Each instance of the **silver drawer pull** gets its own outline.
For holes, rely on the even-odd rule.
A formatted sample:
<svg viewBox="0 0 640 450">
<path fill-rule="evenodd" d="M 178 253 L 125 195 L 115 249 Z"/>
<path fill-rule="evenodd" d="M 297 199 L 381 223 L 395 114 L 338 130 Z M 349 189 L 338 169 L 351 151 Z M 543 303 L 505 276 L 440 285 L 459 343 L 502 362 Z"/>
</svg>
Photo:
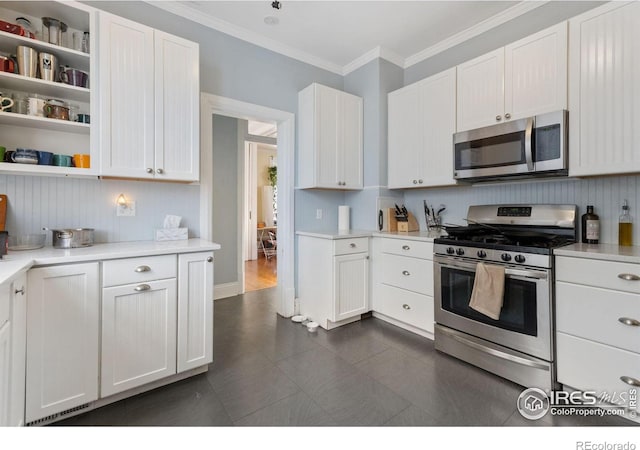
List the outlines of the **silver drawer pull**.
<svg viewBox="0 0 640 450">
<path fill-rule="evenodd" d="M 14 293 L 17 295 L 18 294 L 24 295 L 25 291 L 24 285 L 23 287 L 20 288 L 22 289 L 15 289 Z"/>
<path fill-rule="evenodd" d="M 350 247 L 353 248 L 357 247 L 356 246 L 356 244 L 354 243 L 350 243 Z"/>
<path fill-rule="evenodd" d="M 207 256 L 207 262 L 213 262 L 213 257 L 209 256 L 208 258 Z"/>
<path fill-rule="evenodd" d="M 636 281 L 640 280 L 640 276 L 634 274 L 624 273 L 622 274 L 618 274 L 618 278 L 629 281 Z"/>
<path fill-rule="evenodd" d="M 402 271 L 402 274 L 405 276 L 409 276 L 410 274 L 407 270 L 403 270 L 405 271 Z"/>
<path fill-rule="evenodd" d="M 621 323 L 629 326 L 633 326 L 637 327 L 640 326 L 640 321 L 637 320 L 632 318 L 624 317 L 622 317 L 617 320 Z"/>
<path fill-rule="evenodd" d="M 151 287 L 147 284 L 142 284 L 135 287 L 134 290 L 139 292 L 142 291 L 146 291 L 151 289 Z"/>
<path fill-rule="evenodd" d="M 412 308 L 407 304 L 403 304 L 402 306 L 405 310 L 409 310 Z"/>
<path fill-rule="evenodd" d="M 622 376 L 621 375 L 620 380 L 629 385 L 637 387 L 640 387 L 640 380 L 638 380 L 638 379 L 626 376 Z"/>
<path fill-rule="evenodd" d="M 408 251 L 406 250 L 410 250 L 410 247 L 408 245 L 404 245 L 403 244 L 402 249 Z"/>
<path fill-rule="evenodd" d="M 149 266 L 143 265 L 135 268 L 135 272 L 140 273 L 147 272 L 151 271 L 151 268 Z"/>
</svg>

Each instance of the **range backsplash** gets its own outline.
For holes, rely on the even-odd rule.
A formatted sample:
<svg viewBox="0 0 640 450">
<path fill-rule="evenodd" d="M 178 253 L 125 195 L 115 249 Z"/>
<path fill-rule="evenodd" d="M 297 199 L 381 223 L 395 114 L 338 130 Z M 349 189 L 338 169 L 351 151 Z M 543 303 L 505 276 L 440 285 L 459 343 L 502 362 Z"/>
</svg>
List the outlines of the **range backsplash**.
<svg viewBox="0 0 640 450">
<path fill-rule="evenodd" d="M 443 222 L 465 225 L 462 219 L 466 217 L 468 205 L 482 204 L 523 203 L 537 203 L 576 204 L 580 215 L 584 214 L 587 205 L 594 205 L 595 213 L 599 215 L 601 224 L 600 243 L 618 243 L 618 221 L 623 200 L 628 199 L 630 207 L 630 212 L 635 221 L 633 242 L 640 246 L 640 176 L 621 176 L 580 179 L 548 180 L 529 182 L 514 182 L 488 185 L 462 186 L 404 191 L 405 206 L 419 218 L 421 230 L 426 228 L 423 210 L 423 199 L 435 207 L 441 204 L 447 205 L 443 217 Z"/>
<path fill-rule="evenodd" d="M 166 214 L 180 215 L 184 218 L 181 226 L 188 227 L 190 237 L 199 237 L 199 186 L 174 183 L 89 179 L 54 177 L 0 175 L 0 193 L 8 195 L 7 229 L 11 235 L 17 235 L 42 232 L 42 227 L 57 228 L 87 227 L 96 229 L 95 238 L 96 242 L 112 242 L 146 240 L 152 240 L 154 236 L 154 229 L 161 227 Z M 136 217 L 116 217 L 116 199 L 122 193 L 130 200 L 136 201 Z M 47 243 L 52 240 L 49 235 Z"/>
</svg>

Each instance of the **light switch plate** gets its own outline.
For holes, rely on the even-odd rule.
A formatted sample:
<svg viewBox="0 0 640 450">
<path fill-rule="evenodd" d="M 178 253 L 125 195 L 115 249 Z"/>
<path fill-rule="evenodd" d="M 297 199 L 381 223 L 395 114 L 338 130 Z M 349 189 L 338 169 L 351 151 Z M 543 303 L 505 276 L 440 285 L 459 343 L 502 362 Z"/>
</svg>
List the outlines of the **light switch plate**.
<svg viewBox="0 0 640 450">
<path fill-rule="evenodd" d="M 120 217 L 132 217 L 136 215 L 136 202 L 134 201 L 129 201 L 124 205 L 117 205 L 117 216 Z"/>
</svg>

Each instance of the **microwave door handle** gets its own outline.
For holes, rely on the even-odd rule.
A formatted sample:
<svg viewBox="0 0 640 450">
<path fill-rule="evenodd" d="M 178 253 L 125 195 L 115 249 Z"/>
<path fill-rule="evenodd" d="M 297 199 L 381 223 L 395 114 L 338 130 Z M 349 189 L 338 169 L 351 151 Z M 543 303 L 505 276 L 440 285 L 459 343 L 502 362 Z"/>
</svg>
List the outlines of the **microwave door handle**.
<svg viewBox="0 0 640 450">
<path fill-rule="evenodd" d="M 532 116 L 527 119 L 527 123 L 525 131 L 525 158 L 527 166 L 528 171 L 531 172 L 534 170 L 533 153 L 533 146 L 532 146 L 534 119 Z"/>
</svg>

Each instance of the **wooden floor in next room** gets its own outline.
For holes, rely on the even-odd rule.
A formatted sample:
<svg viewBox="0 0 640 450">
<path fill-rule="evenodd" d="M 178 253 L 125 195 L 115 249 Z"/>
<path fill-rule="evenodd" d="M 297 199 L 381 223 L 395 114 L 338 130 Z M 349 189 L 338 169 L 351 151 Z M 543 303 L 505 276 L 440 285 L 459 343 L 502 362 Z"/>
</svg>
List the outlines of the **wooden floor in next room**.
<svg viewBox="0 0 640 450">
<path fill-rule="evenodd" d="M 249 260 L 245 262 L 245 291 L 253 291 L 273 287 L 277 285 L 277 256 L 272 256 L 267 258 L 260 252 L 256 260 Z"/>
</svg>

